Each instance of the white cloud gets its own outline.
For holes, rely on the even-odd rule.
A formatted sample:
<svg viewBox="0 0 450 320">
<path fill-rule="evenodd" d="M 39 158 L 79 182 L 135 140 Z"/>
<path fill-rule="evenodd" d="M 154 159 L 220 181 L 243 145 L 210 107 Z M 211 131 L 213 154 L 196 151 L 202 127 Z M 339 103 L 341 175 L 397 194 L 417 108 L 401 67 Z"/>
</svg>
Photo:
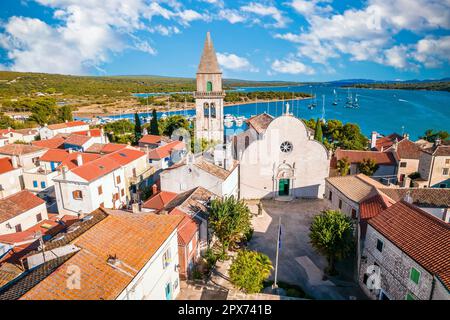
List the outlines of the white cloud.
<svg viewBox="0 0 450 320">
<path fill-rule="evenodd" d="M 258 16 L 265 17 L 270 17 L 275 20 L 276 23 L 269 25 L 278 28 L 282 28 L 286 26 L 290 20 L 289 18 L 285 17 L 279 9 L 274 6 L 267 6 L 260 3 L 251 2 L 251 3 L 240 8 L 243 12 L 250 13 Z M 255 21 L 259 21 L 257 18 Z"/>
<path fill-rule="evenodd" d="M 437 37 L 427 37 L 419 41 L 415 46 L 412 55 L 414 59 L 422 63 L 427 67 L 437 67 L 441 66 L 443 62 L 450 62 L 450 36 L 444 36 L 439 38 Z"/>
<path fill-rule="evenodd" d="M 245 16 L 241 14 L 240 13 L 238 10 L 228 9 L 222 9 L 224 10 L 220 10 L 219 15 L 220 18 L 226 20 L 230 23 L 233 24 L 246 21 L 247 20 Z"/>
<path fill-rule="evenodd" d="M 217 58 L 219 63 L 223 68 L 235 71 L 243 71 L 258 72 L 259 70 L 250 63 L 249 60 L 243 57 L 237 56 L 236 54 L 228 53 L 217 53 Z"/>
<path fill-rule="evenodd" d="M 295 60 L 292 58 L 288 58 L 284 60 L 279 60 L 277 59 L 272 63 L 271 68 L 274 71 L 279 73 L 292 74 L 302 74 L 311 75 L 315 73 L 314 69 L 306 65 L 299 61 Z"/>
<path fill-rule="evenodd" d="M 187 25 L 191 22 L 197 20 L 209 21 L 209 17 L 205 14 L 201 14 L 198 12 L 190 9 L 186 9 L 188 10 L 181 11 L 177 14 L 180 19 L 182 24 Z"/>
<path fill-rule="evenodd" d="M 297 44 L 299 56 L 310 58 L 314 62 L 328 65 L 330 59 L 345 55 L 349 56 L 350 60 L 363 61 L 370 61 L 391 66 L 400 69 L 416 69 L 418 64 L 413 61 L 420 62 L 429 67 L 437 65 L 446 59 L 445 41 L 424 40 L 418 43 L 416 49 L 408 45 L 400 45 L 396 43 L 395 36 L 403 29 L 421 35 L 430 30 L 450 28 L 450 0 L 369 0 L 366 6 L 360 9 L 348 9 L 339 14 L 333 14 L 332 10 L 325 4 L 329 1 L 314 0 L 310 1 L 294 0 L 290 5 L 300 13 L 304 15 L 309 24 L 309 28 L 297 34 L 292 33 L 276 34 L 275 37 Z M 433 54 L 439 46 L 437 51 L 443 53 Z M 428 50 L 427 47 L 434 47 L 434 50 Z M 413 54 L 414 50 L 418 51 Z"/>
</svg>

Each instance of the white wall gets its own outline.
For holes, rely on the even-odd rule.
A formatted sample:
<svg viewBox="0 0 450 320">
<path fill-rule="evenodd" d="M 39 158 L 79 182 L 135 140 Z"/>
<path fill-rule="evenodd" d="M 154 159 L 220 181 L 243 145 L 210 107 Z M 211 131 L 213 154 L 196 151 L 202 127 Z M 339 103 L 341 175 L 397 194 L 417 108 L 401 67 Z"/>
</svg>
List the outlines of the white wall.
<svg viewBox="0 0 450 320">
<path fill-rule="evenodd" d="M 115 206 L 116 210 L 126 203 L 126 184 L 122 167 L 114 171 L 89 183 L 69 171 L 65 180 L 60 175 L 55 178 L 55 191 L 59 214 L 65 214 L 76 215 L 79 213 L 88 214 L 99 208 L 101 203 L 104 203 L 104 207 L 111 209 Z M 73 199 L 72 193 L 76 190 L 81 190 L 84 198 L 79 200 Z M 113 202 L 113 194 L 119 193 L 119 200 Z M 101 184 L 103 191 L 101 195 L 98 194 L 98 188 Z M 117 184 L 117 176 L 120 176 L 121 183 Z M 124 195 L 120 194 L 122 189 L 124 189 Z"/>
<path fill-rule="evenodd" d="M 62 128 L 60 129 L 52 130 L 47 127 L 43 127 L 39 128 L 39 133 L 42 140 L 47 139 L 49 139 L 53 137 L 59 133 L 70 133 L 82 131 L 89 130 L 89 125 L 87 124 L 85 125 Z"/>
<path fill-rule="evenodd" d="M 0 199 L 2 199 L 8 196 L 16 193 L 22 190 L 21 182 L 22 168 L 19 168 L 0 174 L 0 185 L 3 190 L 0 194 Z"/>
<path fill-rule="evenodd" d="M 175 266 L 179 264 L 177 230 L 174 230 L 167 240 L 162 245 L 146 264 L 133 279 L 124 291 L 118 296 L 117 300 L 166 300 L 165 290 L 166 284 L 170 283 L 172 290 L 172 299 L 175 299 L 179 293 L 180 289 L 180 285 L 179 274 L 175 267 Z M 167 249 L 170 249 L 171 255 L 171 262 L 167 267 L 163 268 L 163 255 Z"/>
<path fill-rule="evenodd" d="M 56 171 L 52 172 L 48 170 L 47 174 L 37 172 L 37 168 L 33 168 L 23 173 L 24 188 L 32 192 L 40 192 L 48 189 L 54 186 L 53 178 L 55 178 L 59 173 Z M 35 188 L 32 181 L 37 181 L 38 185 Z M 41 188 L 41 182 L 45 182 L 45 188 Z"/>
<path fill-rule="evenodd" d="M 21 223 L 22 231 L 24 231 L 32 227 L 38 223 L 36 218 L 37 214 L 41 213 L 42 217 L 41 221 L 48 219 L 48 215 L 46 205 L 47 204 L 43 203 L 42 204 L 31 209 L 15 217 L 4 222 L 0 223 L 0 235 L 15 233 L 15 226 Z M 7 227 L 8 223 L 12 227 L 10 228 Z"/>
</svg>

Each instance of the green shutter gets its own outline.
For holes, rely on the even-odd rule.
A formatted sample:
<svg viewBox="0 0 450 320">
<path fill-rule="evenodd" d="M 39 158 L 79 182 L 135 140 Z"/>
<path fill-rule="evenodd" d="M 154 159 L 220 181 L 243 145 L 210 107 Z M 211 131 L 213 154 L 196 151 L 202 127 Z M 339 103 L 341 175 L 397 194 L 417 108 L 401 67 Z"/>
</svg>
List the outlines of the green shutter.
<svg viewBox="0 0 450 320">
<path fill-rule="evenodd" d="M 406 298 L 406 300 L 416 300 L 412 294 L 411 293 L 407 293 Z"/>
<path fill-rule="evenodd" d="M 410 278 L 414 283 L 418 284 L 420 279 L 420 272 L 414 268 L 411 268 L 410 277 Z"/>
<path fill-rule="evenodd" d="M 208 81 L 207 84 L 207 92 L 211 92 L 212 90 L 212 82 Z"/>
</svg>

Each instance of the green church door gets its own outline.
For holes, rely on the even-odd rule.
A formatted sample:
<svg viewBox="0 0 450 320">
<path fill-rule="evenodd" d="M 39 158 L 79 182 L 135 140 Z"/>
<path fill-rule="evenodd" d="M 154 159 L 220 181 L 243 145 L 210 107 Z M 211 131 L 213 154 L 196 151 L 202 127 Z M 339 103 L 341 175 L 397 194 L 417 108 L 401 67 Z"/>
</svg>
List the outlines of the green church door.
<svg viewBox="0 0 450 320">
<path fill-rule="evenodd" d="M 289 188 L 290 180 L 288 179 L 280 179 L 279 182 L 279 196 L 288 196 L 289 194 Z"/>
</svg>

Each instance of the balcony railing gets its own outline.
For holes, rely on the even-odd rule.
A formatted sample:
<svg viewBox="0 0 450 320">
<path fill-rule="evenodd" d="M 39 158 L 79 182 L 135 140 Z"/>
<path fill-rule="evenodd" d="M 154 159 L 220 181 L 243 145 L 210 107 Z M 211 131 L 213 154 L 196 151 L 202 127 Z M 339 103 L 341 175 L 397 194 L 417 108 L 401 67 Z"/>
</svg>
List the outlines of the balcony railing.
<svg viewBox="0 0 450 320">
<path fill-rule="evenodd" d="M 200 98 L 217 97 L 223 97 L 225 96 L 225 92 L 223 91 L 213 91 L 209 92 L 194 92 L 194 97 L 196 98 Z"/>
</svg>

